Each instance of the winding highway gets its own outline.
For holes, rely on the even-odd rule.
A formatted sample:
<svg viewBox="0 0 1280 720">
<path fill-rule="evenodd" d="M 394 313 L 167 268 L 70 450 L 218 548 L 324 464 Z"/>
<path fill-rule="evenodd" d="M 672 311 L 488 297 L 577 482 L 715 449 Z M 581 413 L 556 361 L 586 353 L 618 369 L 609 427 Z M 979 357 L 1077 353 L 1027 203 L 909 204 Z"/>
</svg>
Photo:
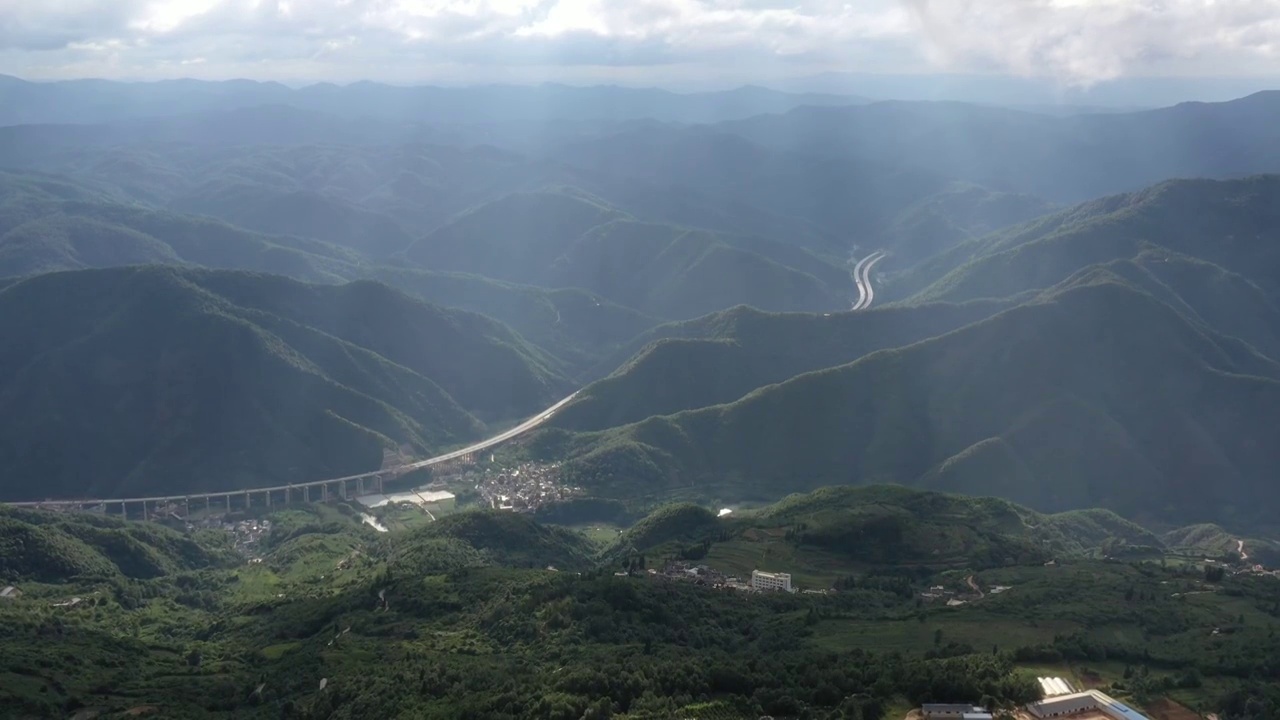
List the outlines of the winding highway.
<svg viewBox="0 0 1280 720">
<path fill-rule="evenodd" d="M 850 309 L 855 311 L 866 309 L 871 305 L 874 299 L 874 290 L 870 278 L 871 271 L 878 262 L 886 257 L 887 253 L 883 251 L 877 251 L 863 258 L 855 267 L 853 273 L 859 296 L 857 300 Z"/>
</svg>

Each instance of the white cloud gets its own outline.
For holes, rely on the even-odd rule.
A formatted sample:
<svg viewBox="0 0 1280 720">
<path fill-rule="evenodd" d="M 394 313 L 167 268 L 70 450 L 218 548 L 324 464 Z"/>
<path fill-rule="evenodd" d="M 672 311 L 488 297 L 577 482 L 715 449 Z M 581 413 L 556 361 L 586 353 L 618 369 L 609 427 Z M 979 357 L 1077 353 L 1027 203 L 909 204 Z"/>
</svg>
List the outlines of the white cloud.
<svg viewBox="0 0 1280 720">
<path fill-rule="evenodd" d="M 1280 0 L 904 0 L 919 24 L 929 56 L 935 65 L 998 70 L 1025 75 L 1054 76 L 1071 84 L 1085 85 L 1130 74 L 1164 74 L 1169 71 L 1235 74 L 1252 74 L 1259 70 L 1276 72 L 1280 61 Z"/>
<path fill-rule="evenodd" d="M 443 77 L 502 79 L 535 71 L 549 77 L 572 73 L 631 78 L 688 75 L 710 78 L 825 70 L 904 72 L 932 69 L 1050 75 L 1079 85 L 1124 75 L 1193 72 L 1232 74 L 1280 73 L 1280 0 L 0 0 L 0 73 L 50 77 L 111 73 L 145 78 L 197 73 L 202 77 L 234 76 L 349 79 L 434 80 Z"/>
</svg>

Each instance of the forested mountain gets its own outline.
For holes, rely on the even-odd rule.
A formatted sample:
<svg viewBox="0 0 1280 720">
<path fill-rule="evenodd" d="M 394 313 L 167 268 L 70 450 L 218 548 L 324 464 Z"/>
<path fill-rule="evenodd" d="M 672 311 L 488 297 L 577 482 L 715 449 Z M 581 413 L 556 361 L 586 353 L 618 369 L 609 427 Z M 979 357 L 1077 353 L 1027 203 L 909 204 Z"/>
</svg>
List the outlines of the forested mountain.
<svg viewBox="0 0 1280 720">
<path fill-rule="evenodd" d="M 1159 549 L 1164 545 L 1156 535 L 1108 511 L 1090 510 L 1046 515 L 998 498 L 959 496 L 895 486 L 837 486 L 789 496 L 762 508 L 719 518 L 695 505 L 672 505 L 659 508 L 622 534 L 605 555 L 678 554 L 705 543 L 708 555 L 718 559 L 717 546 L 739 548 L 779 543 L 792 549 L 791 563 L 808 565 L 835 564 L 874 567 L 945 569 L 951 567 L 978 568 L 1020 563 L 1041 563 L 1053 558 L 1096 554 L 1106 542 Z"/>
<path fill-rule="evenodd" d="M 194 83 L 126 86 L 139 109 L 170 92 L 186 99 L 148 119 L 111 102 L 69 124 L 0 127 L 0 164 L 21 169 L 0 175 L 0 275 L 26 278 L 47 271 L 150 264 L 253 270 L 333 285 L 327 288 L 184 270 L 169 274 L 250 318 L 245 321 L 293 346 L 283 327 L 300 327 L 374 355 L 370 367 L 427 381 L 434 421 L 390 398 L 389 381 L 333 380 L 408 417 L 357 423 L 395 442 L 431 449 L 479 433 L 483 423 L 515 419 L 597 377 L 557 418 L 552 448 L 573 454 L 572 470 L 597 492 L 633 498 L 645 484 L 733 487 L 762 500 L 819 483 L 884 480 L 1007 496 L 1046 510 L 1103 505 L 1133 517 L 1190 520 L 1191 468 L 1223 475 L 1240 513 L 1260 496 L 1261 429 L 1245 425 L 1234 441 L 1224 429 L 1266 410 L 1259 400 L 1232 416 L 1222 394 L 1201 397 L 1215 382 L 1268 395 L 1280 357 L 1280 271 L 1269 241 L 1280 222 L 1276 177 L 1175 181 L 1061 210 L 1055 203 L 1178 173 L 1226 176 L 1272 167 L 1271 95 L 1147 112 L 1059 117 L 951 103 L 892 103 L 798 108 L 795 97 L 753 90 L 716 97 L 782 112 L 705 125 L 708 98 L 614 89 L 413 89 Z M 879 248 L 890 254 L 876 269 L 876 307 L 853 314 L 850 264 Z M 431 303 L 487 314 L 446 332 L 418 317 L 421 304 L 361 279 L 378 280 Z M 5 92 L 79 93 L 83 86 L 7 84 Z M 1149 383 L 1164 372 L 1182 379 L 1178 392 L 1159 392 Z M 1138 507 L 1140 491 L 1169 497 L 1166 508 Z M 800 434 L 829 413 L 828 404 L 848 413 Z M 1175 153 L 1206 132 L 1222 139 Z M 479 123 L 500 104 L 511 116 Z M 785 400 L 812 383 L 822 391 Z M 423 99 L 456 98 L 449 109 Z M 326 378 L 338 371 L 311 359 Z M 10 294 L 35 280 L 4 285 Z"/>
<path fill-rule="evenodd" d="M 1003 309 L 1001 303 L 978 302 L 961 305 L 935 304 L 885 309 L 867 313 L 795 314 L 765 313 L 750 307 L 738 307 L 689 321 L 662 325 L 645 333 L 599 367 L 619 367 L 613 374 L 584 388 L 573 402 L 558 411 L 553 425 L 571 430 L 598 430 L 639 421 L 649 417 L 731 402 L 759 387 L 783 381 L 803 373 L 848 363 L 874 351 L 911 344 L 983 319 Z"/>
<path fill-rule="evenodd" d="M 499 281 L 477 275 L 430 271 L 407 267 L 378 267 L 371 270 L 371 278 L 438 305 L 460 308 L 487 315 L 509 326 L 530 342 L 562 361 L 566 374 L 593 379 L 613 368 L 599 370 L 603 358 L 617 355 L 618 349 L 661 321 L 580 288 L 548 289 Z"/>
<path fill-rule="evenodd" d="M 955 242 L 1034 218 L 1049 207 L 1031 195 L 1000 193 L 907 166 L 827 155 L 818 158 L 765 148 L 732 135 L 703 128 L 641 122 L 598 128 L 566 128 L 531 142 L 505 142 L 501 137 L 466 139 L 440 136 L 438 128 L 389 128 L 380 122 L 341 120 L 285 108 L 253 108 L 220 115 L 104 125 L 0 126 L 0 165 L 64 174 L 112 189 L 152 206 L 209 214 L 259 231 L 294 233 L 380 254 L 403 241 L 393 225 L 417 238 L 475 206 L 517 191 L 535 191 L 554 184 L 577 187 L 642 220 L 756 236 L 841 256 L 866 248 L 890 246 L 912 261 Z"/>
<path fill-rule="evenodd" d="M 211 133 L 194 132 L 171 141 L 159 140 L 140 127 L 136 137 L 114 137 L 111 127 L 66 125 L 35 128 L 0 128 L 0 164 L 59 174 L 156 207 L 211 215 L 255 230 L 303 235 L 378 254 L 403 250 L 414 237 L 428 232 L 471 205 L 526 187 L 575 177 L 564 170 L 491 147 L 472 148 L 422 143 L 369 144 L 340 137 L 314 137 L 282 130 L 291 142 L 268 136 L 227 139 Z M 298 120 L 307 129 L 316 125 L 310 117 Z M 263 123 L 249 123 L 249 127 L 263 134 Z"/>
<path fill-rule="evenodd" d="M 886 288 L 895 298 L 917 293 L 919 298 L 960 300 L 981 297 L 1003 297 L 1050 286 L 1089 265 L 1165 251 L 1170 260 L 1182 255 L 1210 262 L 1255 285 L 1274 301 L 1280 297 L 1280 256 L 1273 241 L 1280 232 L 1280 175 L 1265 175 L 1230 181 L 1195 180 L 1170 181 L 1139 192 L 1092 201 L 1002 232 L 960 244 L 906 273 Z M 1149 266 L 1177 291 L 1197 274 L 1171 269 L 1167 272 Z"/>
<path fill-rule="evenodd" d="M 1004 194 L 956 183 L 947 175 L 918 169 L 910 164 L 842 155 L 837 147 L 809 154 L 769 148 L 735 135 L 701 127 L 648 126 L 563 144 L 550 153 L 551 158 L 610 177 L 625 177 L 645 182 L 672 184 L 738 207 L 764 210 L 794 226 L 776 239 L 826 252 L 853 253 L 903 241 L 902 226 L 923 223 L 922 216 L 933 215 L 931 236 L 903 244 L 903 251 L 917 253 L 936 244 L 945 244 L 1036 217 L 1048 207 L 1044 201 L 1028 195 Z"/>
<path fill-rule="evenodd" d="M 853 96 L 815 93 L 793 94 L 752 86 L 717 92 L 676 93 L 655 88 L 630 88 L 614 86 L 576 87 L 549 83 L 535 87 L 492 85 L 480 87 L 404 87 L 363 81 L 344 86 L 321 82 L 296 89 L 278 83 L 237 80 L 218 82 L 187 80 L 135 83 L 94 80 L 54 82 L 29 82 L 8 76 L 0 78 L 0 125 L 79 122 L 90 123 L 270 105 L 280 105 L 353 117 L 369 117 L 464 125 L 517 121 L 532 122 L 555 119 L 610 120 L 649 118 L 686 122 L 709 122 L 770 112 L 781 112 L 802 105 L 844 105 L 866 101 Z"/>
<path fill-rule="evenodd" d="M 1177 521 L 1214 517 L 1225 522 L 1267 523 L 1259 509 L 1275 498 L 1269 474 L 1276 461 L 1280 366 L 1244 343 L 1206 327 L 1116 275 L 1099 270 L 1045 293 L 1042 297 L 950 333 L 914 345 L 873 353 L 851 364 L 811 373 L 760 389 L 735 402 L 662 417 L 570 441 L 580 481 L 620 495 L 679 485 L 745 497 L 773 497 L 823 484 L 891 481 L 955 491 L 998 495 L 1047 511 L 1103 506 L 1131 518 Z"/>
<path fill-rule="evenodd" d="M 204 537 L 197 539 L 160 525 L 129 523 L 120 519 L 90 515 L 59 516 L 37 511 L 0 507 L 0 576 L 9 581 L 61 582 L 73 577 L 108 579 L 121 576 L 138 579 L 149 579 L 185 571 L 231 566 L 239 560 L 224 537 Z"/>
<path fill-rule="evenodd" d="M 551 287 L 583 287 L 620 304 L 658 317 L 685 319 L 746 302 L 770 310 L 832 310 L 850 304 L 854 286 L 847 270 L 796 247 L 759 238 L 739 237 L 667 225 L 639 222 L 603 201 L 573 188 L 511 195 L 473 209 L 415 243 L 404 253 L 407 260 L 427 268 L 484 274 L 504 280 Z"/>
<path fill-rule="evenodd" d="M 149 267 L 45 274 L 13 283 L 0 290 L 0 333 L 7 339 L 0 351 L 0 404 L 4 417 L 0 454 L 5 496 L 10 499 L 77 496 L 106 497 L 269 485 L 378 469 L 385 450 L 405 445 L 422 454 L 481 436 L 485 421 L 521 418 L 549 404 L 567 389 L 540 355 L 502 325 L 481 316 L 431 306 L 372 282 L 317 287 L 273 276 Z"/>
<path fill-rule="evenodd" d="M 727 122 L 715 127 L 769 147 L 825 157 L 838 154 L 924 170 L 1002 190 L 1030 193 L 1066 203 L 1114 193 L 1132 191 L 1170 178 L 1191 177 L 1226 178 L 1278 170 L 1280 130 L 1273 120 L 1280 111 L 1280 92 L 1272 91 L 1222 103 L 1189 103 L 1151 111 L 1058 117 L 960 103 L 886 102 L 857 107 L 835 108 L 801 107 L 787 113 Z"/>
<path fill-rule="evenodd" d="M 581 289 L 546 289 L 500 282 L 485 277 L 381 265 L 358 251 L 299 236 L 261 234 L 205 217 L 151 209 L 120 198 L 119 194 L 42 173 L 0 173 L 0 277 L 17 277 L 45 272 L 142 264 L 162 264 L 262 271 L 304 280 L 334 283 L 363 278 L 374 278 L 435 304 L 457 307 L 489 315 L 507 324 L 561 362 L 562 370 L 573 375 L 587 370 L 619 346 L 660 321 Z M 406 237 L 401 229 L 382 237 Z M 281 217 L 303 217 L 291 210 Z"/>
<path fill-rule="evenodd" d="M 361 260 L 358 254 L 326 243 L 300 237 L 256 233 L 211 219 L 148 209 L 48 175 L 0 172 L 0 276 L 17 276 L 52 271 L 136 264 L 188 264 L 208 267 L 263 271 L 315 281 L 334 281 L 351 275 Z"/>
</svg>

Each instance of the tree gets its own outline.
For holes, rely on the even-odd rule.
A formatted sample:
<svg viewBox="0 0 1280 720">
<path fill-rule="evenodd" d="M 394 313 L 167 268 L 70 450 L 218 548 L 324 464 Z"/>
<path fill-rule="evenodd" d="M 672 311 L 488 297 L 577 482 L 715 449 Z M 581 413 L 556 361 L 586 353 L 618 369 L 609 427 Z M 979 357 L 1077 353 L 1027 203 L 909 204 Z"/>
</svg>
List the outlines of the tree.
<svg viewBox="0 0 1280 720">
<path fill-rule="evenodd" d="M 934 638 L 934 646 L 940 646 L 944 635 L 942 628 L 935 629 Z"/>
</svg>

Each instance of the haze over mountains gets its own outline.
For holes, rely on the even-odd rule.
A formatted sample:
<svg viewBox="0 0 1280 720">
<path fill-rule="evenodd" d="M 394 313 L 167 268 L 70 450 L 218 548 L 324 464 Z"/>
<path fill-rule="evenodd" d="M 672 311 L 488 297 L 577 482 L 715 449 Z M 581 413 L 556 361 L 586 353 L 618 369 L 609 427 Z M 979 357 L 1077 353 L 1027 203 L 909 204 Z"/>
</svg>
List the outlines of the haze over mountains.
<svg viewBox="0 0 1280 720">
<path fill-rule="evenodd" d="M 890 483 L 1007 498 L 1045 513 L 1100 506 L 1153 526 L 1205 522 L 1269 528 L 1280 412 L 1280 174 L 1280 95 L 1265 92 L 1229 102 L 1067 117 L 957 103 L 893 102 L 759 90 L 687 95 L 616 88 L 396 88 L 371 84 L 294 89 L 264 83 L 29 83 L 6 78 L 0 88 L 0 278 L 5 347 L 0 353 L 0 500 L 260 486 L 378 469 L 386 450 L 425 455 L 474 440 L 582 390 L 528 445 L 530 455 L 560 462 L 586 492 L 642 509 L 665 497 L 759 503 L 830 484 Z M 854 262 L 880 249 L 871 308 L 855 312 Z"/>
</svg>

